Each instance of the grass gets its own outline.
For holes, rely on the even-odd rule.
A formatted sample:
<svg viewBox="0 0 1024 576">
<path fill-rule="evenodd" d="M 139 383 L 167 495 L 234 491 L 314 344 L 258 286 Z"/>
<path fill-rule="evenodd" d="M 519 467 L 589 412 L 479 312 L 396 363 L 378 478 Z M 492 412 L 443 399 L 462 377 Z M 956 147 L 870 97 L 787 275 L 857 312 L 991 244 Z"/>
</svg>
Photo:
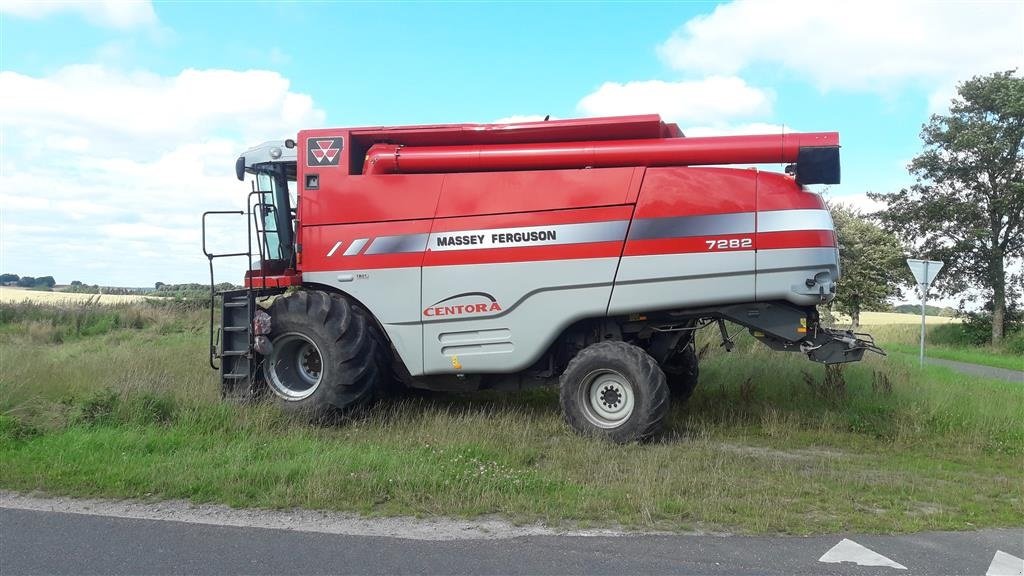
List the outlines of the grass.
<svg viewBox="0 0 1024 576">
<path fill-rule="evenodd" d="M 25 327 L 45 321 L 46 310 L 0 306 L 0 488 L 92 497 L 157 499 L 174 498 L 271 508 L 298 507 L 351 511 L 372 515 L 470 516 L 500 514 L 517 521 L 590 526 L 617 524 L 637 528 L 722 530 L 746 533 L 899 532 L 1020 525 L 1024 514 L 1024 421 L 1024 386 L 968 377 L 935 366 L 919 370 L 910 356 L 874 357 L 843 370 L 844 386 L 824 387 L 822 368 L 797 355 L 769 352 L 744 334 L 734 353 L 724 353 L 705 332 L 701 342 L 710 344 L 702 365 L 702 383 L 689 404 L 673 407 L 665 435 L 650 444 L 617 446 L 573 435 L 559 418 L 555 390 L 406 397 L 382 403 L 364 417 L 338 427 L 314 427 L 286 420 L 271 405 L 240 406 L 219 401 L 215 373 L 207 368 L 203 311 L 136 304 L 141 323 L 114 326 L 102 333 L 67 337 L 61 343 L 24 337 Z M 52 310 L 55 328 L 70 322 L 67 310 Z M 883 342 L 902 338 L 895 327 L 882 327 Z"/>
<path fill-rule="evenodd" d="M 1020 371 L 1024 371 L 1024 356 L 1009 354 L 998 349 L 987 347 L 956 348 L 940 345 L 930 345 L 926 343 L 925 355 L 929 357 L 944 359 Z M 919 346 L 899 343 L 890 345 L 891 349 L 904 354 L 919 355 Z"/>
<path fill-rule="evenodd" d="M 1011 350 L 1008 346 L 1000 348 L 989 346 L 976 346 L 941 344 L 930 342 L 931 330 L 926 335 L 925 352 L 926 356 L 1014 370 L 1024 370 L 1024 356 Z M 885 325 L 865 328 L 882 341 L 887 352 L 919 358 L 920 326 L 900 325 Z"/>
</svg>

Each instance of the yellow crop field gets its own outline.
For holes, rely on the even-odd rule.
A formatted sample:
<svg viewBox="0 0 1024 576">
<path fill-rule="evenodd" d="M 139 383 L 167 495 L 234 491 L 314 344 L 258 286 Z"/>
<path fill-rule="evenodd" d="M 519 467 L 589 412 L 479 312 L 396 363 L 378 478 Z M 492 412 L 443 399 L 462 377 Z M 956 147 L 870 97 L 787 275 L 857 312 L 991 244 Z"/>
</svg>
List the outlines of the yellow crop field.
<svg viewBox="0 0 1024 576">
<path fill-rule="evenodd" d="M 7 303 L 14 303 L 28 301 L 32 302 L 53 304 L 60 303 L 82 303 L 90 301 L 107 304 L 125 303 L 145 300 L 146 296 L 132 295 L 106 295 L 37 291 L 5 286 L 0 288 L 0 302 Z"/>
<path fill-rule="evenodd" d="M 920 324 L 921 319 L 920 315 L 884 312 L 862 312 L 860 320 L 862 325 L 881 325 L 904 324 Z M 960 323 L 962 319 L 943 316 L 926 316 L 927 324 L 931 325 L 953 323 Z M 836 314 L 835 319 L 837 324 L 849 324 L 850 320 L 849 316 L 841 314 Z"/>
</svg>

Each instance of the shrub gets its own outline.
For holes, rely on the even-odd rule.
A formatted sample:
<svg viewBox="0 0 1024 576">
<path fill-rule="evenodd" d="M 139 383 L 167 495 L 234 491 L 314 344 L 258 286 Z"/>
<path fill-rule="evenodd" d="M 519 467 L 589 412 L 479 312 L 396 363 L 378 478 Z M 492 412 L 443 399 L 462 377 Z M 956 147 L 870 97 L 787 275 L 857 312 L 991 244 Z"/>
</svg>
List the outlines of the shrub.
<svg viewBox="0 0 1024 576">
<path fill-rule="evenodd" d="M 970 313 L 965 316 L 963 324 L 948 324 L 937 326 L 930 334 L 929 338 L 933 343 L 954 346 L 983 346 L 991 343 L 992 329 L 992 316 L 991 312 L 986 311 L 978 313 Z M 1006 340 L 1008 344 L 1014 337 L 1024 329 L 1024 315 L 1020 309 L 1010 307 L 1007 311 L 1005 326 Z"/>
</svg>

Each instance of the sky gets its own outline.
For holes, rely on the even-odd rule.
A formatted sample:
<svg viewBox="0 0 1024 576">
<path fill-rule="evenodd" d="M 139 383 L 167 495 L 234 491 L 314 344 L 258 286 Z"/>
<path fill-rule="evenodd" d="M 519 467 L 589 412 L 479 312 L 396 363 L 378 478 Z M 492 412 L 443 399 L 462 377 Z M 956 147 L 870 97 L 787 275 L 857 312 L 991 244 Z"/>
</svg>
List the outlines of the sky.
<svg viewBox="0 0 1024 576">
<path fill-rule="evenodd" d="M 789 131 L 840 131 L 844 183 L 828 188 L 828 196 L 866 210 L 878 208 L 865 193 L 894 191 L 913 182 L 905 165 L 920 150 L 919 131 L 931 114 L 945 112 L 959 80 L 1024 66 L 1024 2 L 902 2 L 752 1 L 672 3 L 512 3 L 172 2 L 0 0 L 0 271 L 91 284 L 130 286 L 207 281 L 208 268 L 201 252 L 200 213 L 243 208 L 248 185 L 233 178 L 234 158 L 253 144 L 292 137 L 303 128 L 521 120 L 652 113 L 679 124 L 688 136 Z M 211 249 L 235 252 L 246 243 L 241 220 L 211 226 Z M 218 281 L 239 282 L 244 263 L 218 265 Z"/>
</svg>

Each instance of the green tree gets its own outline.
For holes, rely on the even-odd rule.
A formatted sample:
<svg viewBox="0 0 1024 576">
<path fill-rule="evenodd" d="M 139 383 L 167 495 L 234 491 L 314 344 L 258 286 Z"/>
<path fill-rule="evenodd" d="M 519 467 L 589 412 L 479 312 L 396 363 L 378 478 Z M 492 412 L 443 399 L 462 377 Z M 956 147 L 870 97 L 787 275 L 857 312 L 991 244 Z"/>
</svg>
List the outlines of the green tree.
<svg viewBox="0 0 1024 576">
<path fill-rule="evenodd" d="M 871 198 L 888 202 L 888 208 L 880 214 L 885 225 L 909 243 L 915 244 L 920 255 L 946 262 L 937 286 L 943 294 L 960 293 L 971 287 L 983 289 L 993 309 L 992 343 L 1000 343 L 1004 335 L 1008 295 L 1007 266 L 1024 254 L 1024 80 L 1015 70 L 975 77 L 958 85 L 958 97 L 952 101 L 949 114 L 932 116 L 922 129 L 923 151 L 911 161 L 910 171 L 917 179 L 915 186 L 890 194 L 868 194 Z"/>
<path fill-rule="evenodd" d="M 51 276 L 45 276 L 43 277 L 36 278 L 35 283 L 35 287 L 40 287 L 53 288 L 56 284 L 55 279 Z"/>
<path fill-rule="evenodd" d="M 3 273 L 5 274 L 0 274 L 0 284 L 5 284 L 9 282 L 16 282 L 20 279 L 18 274 Z"/>
<path fill-rule="evenodd" d="M 900 287 L 910 283 L 910 277 L 905 262 L 903 251 L 897 238 L 856 211 L 841 205 L 830 206 L 836 229 L 840 251 L 841 273 L 833 306 L 837 311 L 850 315 L 854 329 L 860 325 L 860 313 L 864 310 L 885 308 L 887 299 L 898 295 Z"/>
</svg>

